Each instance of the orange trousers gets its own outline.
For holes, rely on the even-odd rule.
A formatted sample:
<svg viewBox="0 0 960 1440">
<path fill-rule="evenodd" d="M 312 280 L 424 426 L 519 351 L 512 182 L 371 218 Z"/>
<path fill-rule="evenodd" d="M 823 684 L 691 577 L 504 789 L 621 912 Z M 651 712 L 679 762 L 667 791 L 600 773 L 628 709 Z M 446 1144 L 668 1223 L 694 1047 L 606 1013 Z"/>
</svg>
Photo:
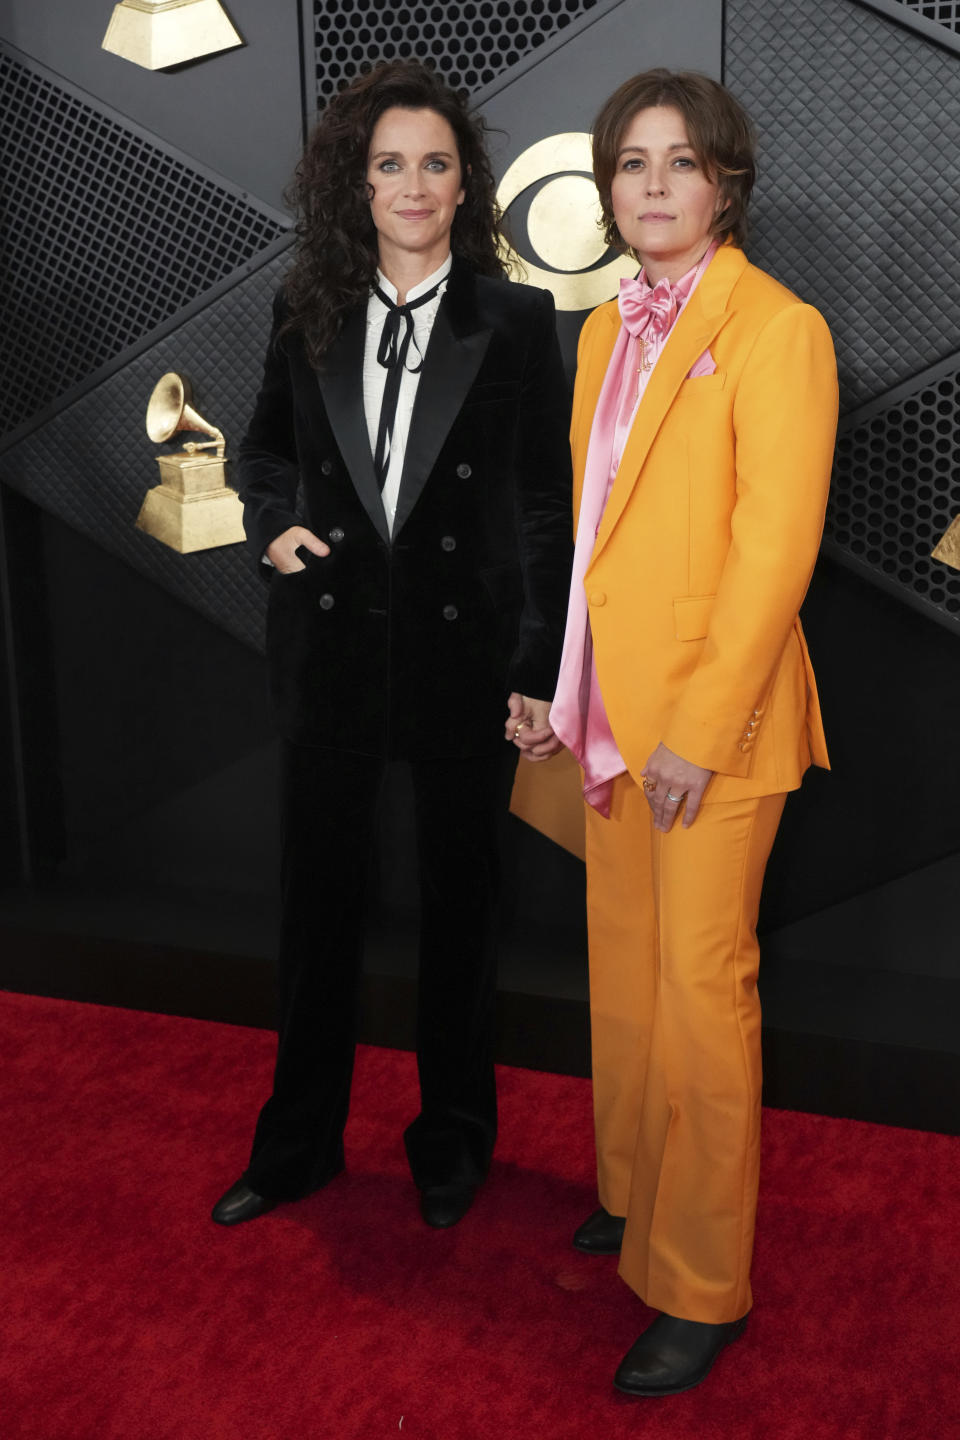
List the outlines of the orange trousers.
<svg viewBox="0 0 960 1440">
<path fill-rule="evenodd" d="M 759 1174 L 761 1083 L 760 1006 L 757 992 L 758 950 L 755 930 L 762 880 L 786 798 L 783 794 L 705 805 L 688 831 L 677 822 L 667 835 L 656 832 L 641 788 L 626 774 L 615 781 L 610 820 L 586 806 L 586 844 L 594 1101 L 600 1203 L 612 1214 L 627 1217 L 619 1274 L 649 1306 L 677 1317 L 717 1324 L 737 1320 L 751 1308 L 750 1272 Z"/>
</svg>

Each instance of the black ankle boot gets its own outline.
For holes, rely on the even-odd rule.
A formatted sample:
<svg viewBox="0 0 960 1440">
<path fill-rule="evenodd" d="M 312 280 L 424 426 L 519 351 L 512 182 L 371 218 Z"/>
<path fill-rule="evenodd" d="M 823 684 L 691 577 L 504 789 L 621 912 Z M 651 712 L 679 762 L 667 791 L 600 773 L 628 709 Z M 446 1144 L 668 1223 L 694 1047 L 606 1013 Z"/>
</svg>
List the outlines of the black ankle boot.
<svg viewBox="0 0 960 1440">
<path fill-rule="evenodd" d="M 646 1396 L 670 1395 L 690 1389 L 705 1379 L 721 1350 L 741 1335 L 746 1327 L 747 1317 L 726 1324 L 712 1324 L 681 1319 L 661 1313 L 634 1344 L 617 1369 L 614 1382 L 617 1389 L 631 1395 Z"/>
<path fill-rule="evenodd" d="M 611 1215 L 601 1206 L 581 1224 L 573 1236 L 573 1246 L 584 1253 L 595 1255 L 612 1255 L 620 1252 L 625 1226 L 625 1218 Z"/>
</svg>

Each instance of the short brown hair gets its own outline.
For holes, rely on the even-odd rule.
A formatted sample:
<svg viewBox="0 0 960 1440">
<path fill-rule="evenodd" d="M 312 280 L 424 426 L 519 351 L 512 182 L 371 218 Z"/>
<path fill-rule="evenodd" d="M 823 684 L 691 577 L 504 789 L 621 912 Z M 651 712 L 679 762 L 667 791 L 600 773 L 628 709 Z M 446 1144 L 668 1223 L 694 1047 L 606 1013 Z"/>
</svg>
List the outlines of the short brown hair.
<svg viewBox="0 0 960 1440">
<path fill-rule="evenodd" d="M 593 169 L 601 203 L 605 240 L 623 252 L 629 249 L 618 230 L 612 210 L 611 188 L 616 169 L 618 151 L 629 122 L 643 109 L 660 106 L 677 109 L 684 118 L 691 147 L 711 180 L 717 180 L 724 203 L 710 232 L 717 240 L 731 239 L 738 247 L 744 244 L 747 228 L 746 210 L 756 175 L 754 130 L 746 111 L 724 86 L 704 75 L 657 68 L 640 74 L 624 82 L 604 104 L 595 123 L 593 135 Z"/>
</svg>

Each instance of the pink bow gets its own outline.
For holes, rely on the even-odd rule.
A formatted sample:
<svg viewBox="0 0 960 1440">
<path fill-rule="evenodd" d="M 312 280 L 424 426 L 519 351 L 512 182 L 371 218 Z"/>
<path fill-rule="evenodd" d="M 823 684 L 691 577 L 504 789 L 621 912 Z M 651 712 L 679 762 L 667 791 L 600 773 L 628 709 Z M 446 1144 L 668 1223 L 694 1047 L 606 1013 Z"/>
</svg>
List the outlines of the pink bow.
<svg viewBox="0 0 960 1440">
<path fill-rule="evenodd" d="M 664 278 L 651 288 L 644 278 L 638 278 L 620 280 L 619 309 L 624 326 L 632 337 L 644 336 L 652 340 L 660 338 L 668 333 L 677 316 L 679 307 L 671 282 Z"/>
</svg>

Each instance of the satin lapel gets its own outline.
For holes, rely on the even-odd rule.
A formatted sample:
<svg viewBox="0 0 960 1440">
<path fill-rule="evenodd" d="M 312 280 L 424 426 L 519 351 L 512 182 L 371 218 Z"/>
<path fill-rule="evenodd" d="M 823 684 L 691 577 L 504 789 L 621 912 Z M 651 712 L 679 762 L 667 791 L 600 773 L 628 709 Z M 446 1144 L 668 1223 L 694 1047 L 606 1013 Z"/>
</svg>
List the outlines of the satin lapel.
<svg viewBox="0 0 960 1440">
<path fill-rule="evenodd" d="M 711 343 L 729 318 L 731 312 L 727 308 L 732 288 L 748 263 L 742 251 L 727 246 L 718 251 L 676 324 L 650 378 L 625 447 L 598 533 L 594 555 L 600 552 L 615 527 L 640 477 L 647 455 L 683 381 L 694 364 Z"/>
<path fill-rule="evenodd" d="M 578 518 L 591 430 L 591 418 L 595 415 L 607 370 L 620 328 L 620 321 L 618 309 L 613 305 L 605 314 L 606 323 L 596 322 L 596 336 L 591 339 L 589 354 L 585 356 L 577 377 L 577 385 L 582 387 L 582 391 L 575 394 L 574 405 L 575 427 L 572 435 L 574 468 L 574 517 Z"/>
<path fill-rule="evenodd" d="M 374 469 L 364 408 L 362 376 L 366 327 L 366 305 L 361 305 L 352 311 L 335 343 L 327 353 L 323 370 L 318 375 L 318 383 L 332 430 L 349 476 L 366 511 L 381 537 L 389 542 L 390 534 Z"/>
<path fill-rule="evenodd" d="M 451 317 L 449 290 L 440 305 L 431 332 L 410 425 L 393 532 L 395 538 L 412 511 L 433 469 L 440 451 L 478 373 L 493 331 L 477 329 L 475 309 L 473 313 L 473 328 L 466 333 L 455 333 Z"/>
</svg>

